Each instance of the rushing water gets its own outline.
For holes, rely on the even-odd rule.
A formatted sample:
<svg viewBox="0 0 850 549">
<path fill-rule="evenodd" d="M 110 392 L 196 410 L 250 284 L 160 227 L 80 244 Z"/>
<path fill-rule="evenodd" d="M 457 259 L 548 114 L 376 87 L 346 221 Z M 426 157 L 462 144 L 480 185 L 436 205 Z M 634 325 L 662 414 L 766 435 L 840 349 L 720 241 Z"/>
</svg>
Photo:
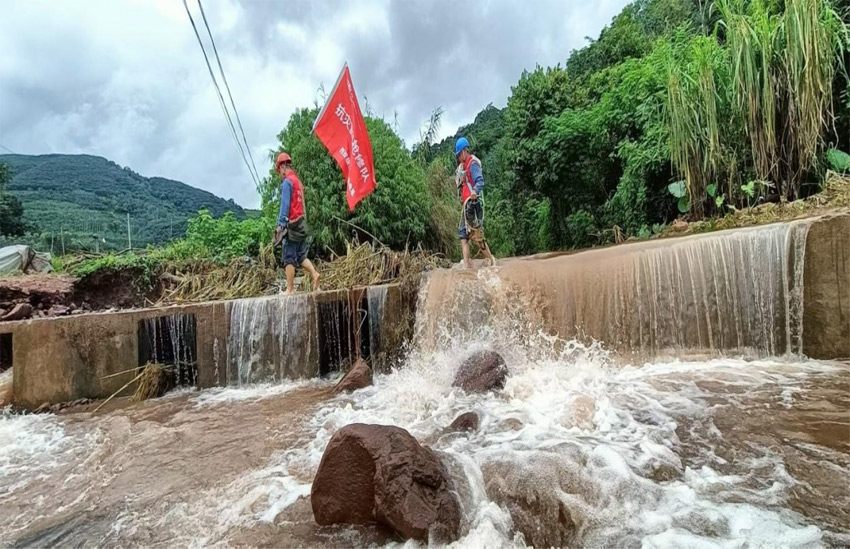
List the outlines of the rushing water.
<svg viewBox="0 0 850 549">
<path fill-rule="evenodd" d="M 806 239 L 812 219 L 666 240 L 657 240 L 557 257 L 506 260 L 491 276 L 445 271 L 434 273 L 421 296 L 420 307 L 429 312 L 419 326 L 421 344 L 434 350 L 443 346 L 443 336 L 479 338 L 481 329 L 500 329 L 506 321 L 514 325 L 519 321 L 535 329 L 541 328 L 564 339 L 599 340 L 635 359 L 664 355 L 678 358 L 689 353 L 767 357 L 800 352 L 803 345 L 803 286 Z"/>
<path fill-rule="evenodd" d="M 310 295 L 280 296 L 237 300 L 228 304 L 230 331 L 226 372 L 227 384 L 239 386 L 267 382 L 279 382 L 285 379 L 318 374 L 317 336 Z"/>
<path fill-rule="evenodd" d="M 735 359 L 615 366 L 606 352 L 574 343 L 555 346 L 543 340 L 503 348 L 512 373 L 504 390 L 496 395 L 465 395 L 450 385 L 462 354 L 489 341 L 433 353 L 414 353 L 402 369 L 376 378 L 375 386 L 344 396 L 330 396 L 331 380 L 185 392 L 107 413 L 77 412 L 59 415 L 6 415 L 0 422 L 0 545 L 104 545 L 315 544 L 343 546 L 394 543 L 386 534 L 371 528 L 318 527 L 313 523 L 307 495 L 324 447 L 337 429 L 354 421 L 399 425 L 444 454 L 458 488 L 464 511 L 464 534 L 459 546 L 514 546 L 529 542 L 592 546 L 706 547 L 777 546 L 798 547 L 839 546 L 850 543 L 850 420 L 850 367 L 847 363 L 776 359 L 753 361 Z M 471 435 L 443 434 L 444 426 L 469 409 L 481 414 L 481 428 Z M 517 535 L 519 526 L 537 528 L 539 539 L 529 540 Z"/>
<path fill-rule="evenodd" d="M 397 369 L 376 375 L 374 385 L 347 395 L 332 395 L 333 379 L 290 382 L 293 364 L 319 368 L 313 349 L 346 339 L 320 338 L 310 296 L 234 302 L 227 310 L 230 328 L 224 372 L 231 387 L 200 391 L 179 391 L 160 399 L 94 413 L 78 409 L 54 415 L 2 415 L 0 425 L 0 546 L 397 546 L 403 544 L 378 527 L 317 527 L 309 503 L 310 485 L 326 446 L 337 429 L 354 422 L 399 425 L 439 452 L 451 473 L 463 509 L 461 547 L 581 546 L 587 547 L 840 547 L 850 545 L 850 362 L 811 361 L 800 355 L 804 250 L 806 222 L 682 240 L 670 245 L 644 244 L 618 255 L 610 250 L 542 260 L 518 260 L 473 273 L 435 272 L 421 290 L 414 349 Z M 503 353 L 510 369 L 503 391 L 471 396 L 451 386 L 457 367 L 470 352 L 487 347 Z M 386 289 L 367 291 L 371 354 L 380 354 Z M 445 429 L 461 412 L 478 412 L 480 428 L 472 433 L 448 433 Z M 592 343 L 604 335 L 610 346 Z"/>
</svg>

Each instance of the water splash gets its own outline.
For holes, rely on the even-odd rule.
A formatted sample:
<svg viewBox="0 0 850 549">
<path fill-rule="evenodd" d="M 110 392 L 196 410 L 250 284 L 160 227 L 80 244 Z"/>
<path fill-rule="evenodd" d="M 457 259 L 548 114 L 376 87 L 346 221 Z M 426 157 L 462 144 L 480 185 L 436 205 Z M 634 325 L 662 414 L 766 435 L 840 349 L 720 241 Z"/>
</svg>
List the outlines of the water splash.
<svg viewBox="0 0 850 549">
<path fill-rule="evenodd" d="M 310 295 L 295 295 L 245 299 L 230 302 L 227 306 L 230 323 L 230 333 L 227 345 L 227 379 L 229 385 L 241 385 L 276 382 L 284 380 L 318 375 L 318 351 L 315 306 Z"/>
</svg>

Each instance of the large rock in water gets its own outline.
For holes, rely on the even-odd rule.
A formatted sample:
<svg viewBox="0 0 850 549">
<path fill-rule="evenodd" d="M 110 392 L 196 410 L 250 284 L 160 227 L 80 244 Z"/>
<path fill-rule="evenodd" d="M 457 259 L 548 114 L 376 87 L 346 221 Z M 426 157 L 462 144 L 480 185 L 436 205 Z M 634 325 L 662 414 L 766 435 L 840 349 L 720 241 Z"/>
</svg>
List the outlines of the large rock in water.
<svg viewBox="0 0 850 549">
<path fill-rule="evenodd" d="M 312 485 L 311 504 L 315 520 L 320 525 L 381 522 L 406 538 L 426 540 L 431 532 L 435 541 L 452 541 L 457 539 L 460 521 L 460 506 L 447 470 L 435 452 L 421 445 L 406 430 L 393 426 L 353 424 L 344 427 L 334 434 L 324 453 Z"/>
<path fill-rule="evenodd" d="M 573 516 L 573 511 L 566 502 L 575 501 L 574 505 L 581 507 L 585 496 L 578 465 L 574 457 L 553 454 L 537 454 L 530 458 L 490 462 L 481 466 L 488 497 L 510 513 L 514 529 L 523 534 L 526 544 L 536 547 L 573 547 L 581 545 L 576 538 L 578 517 Z"/>
<path fill-rule="evenodd" d="M 508 371 L 503 356 L 491 350 L 485 350 L 474 353 L 462 363 L 455 376 L 453 386 L 459 387 L 468 392 L 485 392 L 496 389 L 504 388 Z"/>
<path fill-rule="evenodd" d="M 372 384 L 372 368 L 360 357 L 351 367 L 344 377 L 338 383 L 334 389 L 334 393 L 346 391 L 351 391 L 366 387 Z"/>
</svg>

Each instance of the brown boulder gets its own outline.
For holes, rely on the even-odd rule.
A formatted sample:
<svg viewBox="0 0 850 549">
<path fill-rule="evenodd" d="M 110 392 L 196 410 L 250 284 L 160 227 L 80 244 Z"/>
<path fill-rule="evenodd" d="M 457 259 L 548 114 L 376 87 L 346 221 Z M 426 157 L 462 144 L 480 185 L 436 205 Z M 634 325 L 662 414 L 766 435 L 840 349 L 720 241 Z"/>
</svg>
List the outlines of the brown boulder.
<svg viewBox="0 0 850 549">
<path fill-rule="evenodd" d="M 366 387 L 372 384 L 372 371 L 369 365 L 361 358 L 354 363 L 343 378 L 338 383 L 334 389 L 334 393 L 346 391 L 352 391 Z"/>
<path fill-rule="evenodd" d="M 449 426 L 446 430 L 448 432 L 471 431 L 477 430 L 479 425 L 479 416 L 474 412 L 466 412 L 457 417 Z"/>
<path fill-rule="evenodd" d="M 344 427 L 334 434 L 324 453 L 312 485 L 311 504 L 315 520 L 319 525 L 379 523 L 386 525 L 404 537 L 426 540 L 431 532 L 435 541 L 451 541 L 457 539 L 460 521 L 460 506 L 447 470 L 435 452 L 421 445 L 405 430 L 394 426 L 353 424 Z"/>
<path fill-rule="evenodd" d="M 468 392 L 485 392 L 496 389 L 504 388 L 508 371 L 503 356 L 493 351 L 485 350 L 474 353 L 462 363 L 455 376 L 453 386 L 459 387 Z"/>
<path fill-rule="evenodd" d="M 19 303 L 13 307 L 10 311 L 0 318 L 0 322 L 7 321 L 23 320 L 24 319 L 30 318 L 33 312 L 32 306 L 28 303 Z"/>
</svg>

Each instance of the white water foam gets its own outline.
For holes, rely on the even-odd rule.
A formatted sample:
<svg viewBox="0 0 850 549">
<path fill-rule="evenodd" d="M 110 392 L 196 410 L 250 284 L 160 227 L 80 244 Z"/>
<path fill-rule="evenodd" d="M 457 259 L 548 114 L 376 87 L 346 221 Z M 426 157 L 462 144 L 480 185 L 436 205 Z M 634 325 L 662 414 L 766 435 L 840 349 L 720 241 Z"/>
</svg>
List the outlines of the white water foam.
<svg viewBox="0 0 850 549">
<path fill-rule="evenodd" d="M 316 386 L 327 385 L 329 381 L 320 379 L 306 379 L 302 380 L 286 380 L 278 384 L 264 383 L 249 385 L 213 388 L 198 392 L 197 396 L 190 400 L 196 407 L 232 403 L 243 401 L 254 401 L 281 396 L 294 390 Z"/>
<path fill-rule="evenodd" d="M 310 422 L 314 437 L 302 446 L 280 454 L 263 474 L 289 489 L 268 496 L 268 507 L 254 516 L 268 521 L 294 501 L 293 494 L 305 493 L 331 435 L 349 423 L 373 423 L 402 426 L 419 439 L 463 464 L 464 475 L 471 486 L 473 504 L 465 509 L 466 533 L 456 546 L 523 546 L 523 540 L 513 532 L 509 514 L 487 498 L 481 473 L 489 464 L 499 462 L 557 464 L 572 478 L 569 484 L 557 487 L 576 525 L 577 540 L 581 545 L 641 544 L 647 547 L 718 547 L 765 546 L 806 547 L 819 545 L 823 532 L 784 505 L 795 480 L 786 472 L 781 457 L 767 448 L 752 448 L 730 475 L 718 471 L 730 464 L 714 451 L 724 444 L 723 435 L 713 424 L 714 394 L 699 386 L 703 382 L 749 393 L 772 383 L 792 387 L 811 376 L 847 368 L 838 363 L 724 360 L 661 363 L 621 368 L 612 366 L 605 352 L 571 343 L 557 358 L 530 357 L 520 349 L 509 350 L 510 376 L 503 392 L 472 396 L 450 386 L 454 373 L 468 347 L 412 357 L 403 369 L 375 379 L 375 385 L 334 399 L 323 405 Z M 443 428 L 462 412 L 475 410 L 482 416 L 479 430 L 469 435 L 442 435 Z M 682 459 L 681 429 L 689 429 L 690 457 Z M 725 395 L 727 406 L 748 395 Z"/>
<path fill-rule="evenodd" d="M 172 532 L 171 542 L 180 545 L 227 544 L 233 533 L 282 524 L 295 503 L 304 501 L 328 441 L 339 428 L 354 422 L 400 425 L 443 456 L 462 493 L 463 532 L 455 547 L 501 547 L 526 545 L 506 505 L 490 500 L 488 483 L 493 482 L 493 468 L 566 508 L 575 530 L 570 544 L 585 546 L 706 547 L 778 546 L 809 547 L 822 545 L 825 531 L 789 508 L 789 492 L 801 482 L 787 470 L 782 455 L 755 439 L 743 444 L 715 422 L 719 410 L 768 405 L 767 412 L 796 406 L 806 395 L 808 382 L 822 375 L 845 375 L 847 364 L 815 361 L 718 359 L 705 362 L 678 361 L 619 367 L 599 348 L 538 338 L 534 341 L 511 341 L 494 337 L 432 353 L 414 353 L 399 371 L 375 376 L 375 385 L 324 401 L 297 425 L 281 423 L 282 443 L 267 464 L 192 493 L 191 497 L 177 494 L 147 510 L 128 506 L 112 524 L 111 540 L 143 539 L 147 530 Z M 36 482 L 60 463 L 74 459 L 82 469 L 98 441 L 98 429 L 82 430 L 79 417 L 71 437 L 66 418 L 49 415 L 6 416 L 0 419 L 0 486 L 5 493 L 26 492 L 26 487 L 12 482 Z M 189 396 L 186 414 L 208 414 L 220 421 L 228 406 L 281 397 L 298 389 L 329 385 L 332 381 L 310 380 L 271 385 L 205 390 Z M 503 391 L 471 396 L 451 386 L 457 366 L 470 351 L 494 346 L 506 357 L 511 374 Z M 34 503 L 2 530 L 8 540 L 34 519 L 58 512 L 47 500 Z M 479 430 L 468 434 L 443 433 L 457 415 L 472 410 L 481 415 Z M 98 422 L 119 444 L 125 418 L 106 416 Z M 135 429 L 150 436 L 170 436 L 167 426 L 142 422 Z M 110 482 L 108 475 L 95 481 Z"/>
</svg>

